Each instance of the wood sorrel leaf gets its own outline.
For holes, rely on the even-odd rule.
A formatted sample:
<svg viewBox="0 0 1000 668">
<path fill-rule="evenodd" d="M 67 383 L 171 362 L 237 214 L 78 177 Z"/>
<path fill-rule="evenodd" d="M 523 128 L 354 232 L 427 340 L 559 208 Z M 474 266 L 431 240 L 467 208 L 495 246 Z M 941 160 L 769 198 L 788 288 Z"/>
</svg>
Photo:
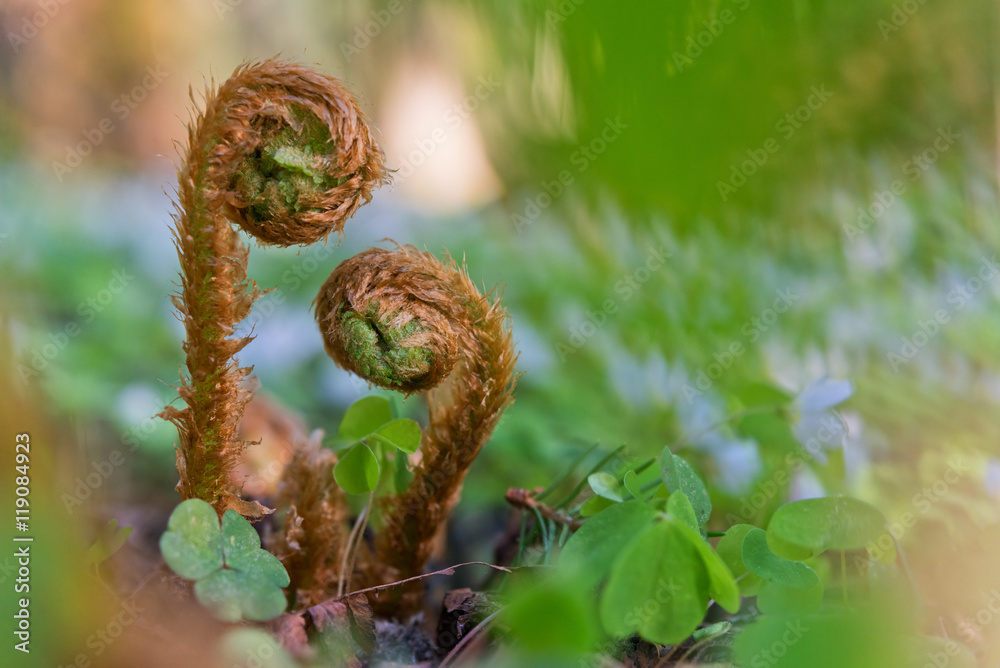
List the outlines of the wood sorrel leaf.
<svg viewBox="0 0 1000 668">
<path fill-rule="evenodd" d="M 378 428 L 372 435 L 408 454 L 413 454 L 419 447 L 421 439 L 421 429 L 415 421 L 403 418 L 391 421 Z"/>
<path fill-rule="evenodd" d="M 195 585 L 195 592 L 197 599 L 223 621 L 237 622 L 243 619 L 251 621 L 266 621 L 277 617 L 285 610 L 287 602 L 281 588 L 266 579 L 259 579 L 247 572 L 225 569 L 215 573 L 198 581 Z"/>
<path fill-rule="evenodd" d="M 701 558 L 709 579 L 709 595 L 722 607 L 732 613 L 738 612 L 741 604 L 740 589 L 732 573 L 723 560 L 702 537 L 697 528 L 691 529 L 688 525 L 680 526 L 683 533 L 694 547 Z"/>
<path fill-rule="evenodd" d="M 639 478 L 634 470 L 630 470 L 624 475 L 623 484 L 626 490 L 636 499 L 641 499 L 649 495 L 643 495 L 639 482 Z"/>
<path fill-rule="evenodd" d="M 619 502 L 623 500 L 617 480 L 610 474 L 606 472 L 597 472 L 588 476 L 588 483 L 596 495 L 612 501 Z"/>
<path fill-rule="evenodd" d="M 705 525 L 710 517 L 712 506 L 705 484 L 684 459 L 672 453 L 669 448 L 665 448 L 661 456 L 661 469 L 664 486 L 672 493 L 678 491 L 683 492 L 690 502 L 695 512 L 699 526 Z"/>
<path fill-rule="evenodd" d="M 375 455 L 365 443 L 361 442 L 351 447 L 338 462 L 334 469 L 334 477 L 338 485 L 346 492 L 350 494 L 364 494 L 375 490 L 379 477 L 379 466 Z"/>
<path fill-rule="evenodd" d="M 222 568 L 223 564 L 222 536 L 218 516 L 214 508 L 206 502 L 199 499 L 189 499 L 180 503 L 170 516 L 167 530 L 160 539 L 160 549 L 168 566 L 176 573 L 182 577 L 193 580 L 202 578 Z"/>
<path fill-rule="evenodd" d="M 667 500 L 666 511 L 670 516 L 694 530 L 697 533 L 700 526 L 691 503 L 685 494 L 679 490 L 671 494 Z"/>
<path fill-rule="evenodd" d="M 766 580 L 797 589 L 808 589 L 818 586 L 820 581 L 815 571 L 803 562 L 789 560 L 775 554 L 768 546 L 766 532 L 755 527 L 745 535 L 742 548 L 742 559 L 748 569 Z"/>
<path fill-rule="evenodd" d="M 227 510 L 222 518 L 223 551 L 226 567 L 247 573 L 257 579 L 264 579 L 279 587 L 288 586 L 290 582 L 288 573 L 280 561 L 271 553 L 261 548 L 260 536 L 250 523 L 238 513 L 232 510 Z"/>
<path fill-rule="evenodd" d="M 625 636 L 637 631 L 647 640 L 662 644 L 674 644 L 687 638 L 698 626 L 705 615 L 708 597 L 708 576 L 698 552 L 683 533 L 686 527 L 669 519 L 652 523 L 629 542 L 617 556 L 601 599 L 601 618 L 606 631 L 612 635 Z"/>
<path fill-rule="evenodd" d="M 562 551 L 559 560 L 560 565 L 580 573 L 579 577 L 585 581 L 596 582 L 607 574 L 616 556 L 631 539 L 652 522 L 656 514 L 654 510 L 647 505 L 637 500 L 632 500 L 622 503 L 613 505 L 598 513 L 588 520 L 570 537 Z"/>
<path fill-rule="evenodd" d="M 348 408 L 340 425 L 338 434 L 343 439 L 351 441 L 359 440 L 374 432 L 387 423 L 393 421 L 389 402 L 386 398 L 379 396 L 368 396 L 357 401 Z"/>
<path fill-rule="evenodd" d="M 871 542 L 877 541 L 886 530 L 886 519 L 879 510 L 860 500 L 849 497 L 827 497 L 795 501 L 781 507 L 772 515 L 767 531 L 783 541 L 808 548 L 818 553 L 828 550 L 849 550 L 862 548 Z"/>
</svg>

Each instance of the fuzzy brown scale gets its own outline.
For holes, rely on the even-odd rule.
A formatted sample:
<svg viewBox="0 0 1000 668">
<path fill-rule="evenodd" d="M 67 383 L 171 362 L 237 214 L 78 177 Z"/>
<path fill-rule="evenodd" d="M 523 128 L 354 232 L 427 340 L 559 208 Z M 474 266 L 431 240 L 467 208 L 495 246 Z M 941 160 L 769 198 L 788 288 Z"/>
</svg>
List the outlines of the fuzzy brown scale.
<svg viewBox="0 0 1000 668">
<path fill-rule="evenodd" d="M 230 507 L 248 516 L 259 516 L 267 511 L 259 503 L 242 501 L 229 486 L 229 475 L 247 443 L 237 439 L 237 428 L 251 393 L 240 386 L 251 369 L 241 368 L 232 357 L 251 341 L 250 337 L 233 337 L 237 324 L 245 318 L 262 291 L 246 275 L 248 251 L 239 238 L 238 227 L 263 243 L 287 246 L 324 240 L 333 232 L 341 233 L 345 223 L 387 178 L 381 154 L 368 123 L 350 92 L 336 80 L 294 63 L 272 60 L 240 66 L 222 85 L 207 92 L 203 110 L 189 127 L 188 147 L 179 171 L 174 236 L 181 267 L 181 291 L 172 298 L 186 329 L 185 350 L 187 371 L 178 390 L 187 407 L 168 407 L 160 414 L 178 427 L 178 489 L 183 499 L 200 498 L 213 504 L 220 515 Z M 304 130 L 313 168 L 323 170 L 313 187 L 294 194 L 282 185 L 289 207 L 270 207 L 261 197 L 279 187 L 259 180 L 257 192 L 247 186 L 246 177 L 256 158 L 278 135 L 290 151 L 293 137 Z M 286 171 L 296 158 L 285 154 Z"/>
<path fill-rule="evenodd" d="M 340 264 L 321 289 L 316 302 L 316 315 L 328 353 L 341 366 L 381 386 L 406 392 L 428 390 L 429 424 L 424 431 L 413 479 L 406 490 L 382 501 L 383 529 L 376 535 L 374 554 L 360 566 L 368 587 L 419 575 L 427 564 L 437 537 L 456 502 L 466 473 L 512 399 L 516 360 L 506 311 L 488 295 L 482 295 L 465 273 L 449 259 L 443 262 L 410 246 L 399 246 L 397 250 L 369 249 Z M 427 370 L 417 376 L 387 383 L 364 373 L 358 359 L 351 355 L 350 328 L 344 326 L 344 315 L 373 313 L 374 320 L 393 313 L 399 326 L 415 321 L 421 324 L 420 336 L 401 341 L 430 351 Z M 419 609 L 423 583 L 417 582 L 390 589 L 373 604 L 381 612 L 402 617 Z"/>
<path fill-rule="evenodd" d="M 318 604 L 334 595 L 337 587 L 338 568 L 347 540 L 348 505 L 343 491 L 332 482 L 336 457 L 331 450 L 321 447 L 318 438 L 305 439 L 300 437 L 292 457 L 284 469 L 278 489 L 279 505 L 287 510 L 282 531 L 276 533 L 272 546 L 289 573 L 291 590 L 298 605 L 304 607 Z"/>
</svg>

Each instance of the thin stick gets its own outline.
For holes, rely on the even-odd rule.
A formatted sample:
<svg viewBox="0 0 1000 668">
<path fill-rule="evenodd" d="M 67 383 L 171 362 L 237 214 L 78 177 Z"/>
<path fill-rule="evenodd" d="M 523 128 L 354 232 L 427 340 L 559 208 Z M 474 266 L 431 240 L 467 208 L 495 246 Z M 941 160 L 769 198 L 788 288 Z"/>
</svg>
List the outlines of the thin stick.
<svg viewBox="0 0 1000 668">
<path fill-rule="evenodd" d="M 509 573 L 513 572 L 513 568 L 526 568 L 531 566 L 505 567 L 479 561 L 473 561 L 454 565 L 441 570 L 419 575 L 394 582 L 354 591 L 347 594 L 342 595 L 330 600 L 337 601 L 352 596 L 391 588 L 415 581 L 438 575 L 453 575 L 456 568 L 464 566 L 475 565 L 483 565 L 491 568 Z"/>
<path fill-rule="evenodd" d="M 543 517 L 568 526 L 573 529 L 579 528 L 583 524 L 567 513 L 566 513 L 539 502 L 535 496 L 529 490 L 518 488 L 510 488 L 506 494 L 505 498 L 512 505 L 516 507 L 534 510 Z"/>
<path fill-rule="evenodd" d="M 453 662 L 458 659 L 461 653 L 467 645 L 487 627 L 505 608 L 501 608 L 485 618 L 467 634 L 456 645 L 442 661 L 439 665 L 439 668 L 446 668 Z"/>
<path fill-rule="evenodd" d="M 349 535 L 342 559 L 338 582 L 337 596 L 341 598 L 349 587 L 352 573 L 357 560 L 357 555 L 360 549 L 361 538 L 366 527 L 376 491 L 372 491 L 353 528 Z"/>
<path fill-rule="evenodd" d="M 684 641 L 679 642 L 671 647 L 655 665 L 654 668 L 663 668 L 668 665 L 668 663 L 671 659 L 675 653 L 677 653 L 682 646 Z"/>
</svg>

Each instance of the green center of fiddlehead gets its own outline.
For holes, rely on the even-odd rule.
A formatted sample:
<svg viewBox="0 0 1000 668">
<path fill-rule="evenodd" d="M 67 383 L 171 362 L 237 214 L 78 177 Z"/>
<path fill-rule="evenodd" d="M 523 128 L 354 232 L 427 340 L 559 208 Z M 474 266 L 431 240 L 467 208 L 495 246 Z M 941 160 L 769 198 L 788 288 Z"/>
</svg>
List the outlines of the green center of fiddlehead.
<svg viewBox="0 0 1000 668">
<path fill-rule="evenodd" d="M 341 184 L 346 179 L 335 177 L 333 173 L 336 163 L 332 155 L 335 151 L 328 125 L 310 112 L 296 113 L 297 128 L 274 119 L 268 119 L 261 132 L 262 140 L 260 146 L 242 161 L 238 169 L 235 186 L 248 206 L 248 216 L 254 221 L 262 224 L 296 214 L 312 208 L 309 203 L 314 202 L 325 192 Z"/>
<path fill-rule="evenodd" d="M 418 379 L 428 372 L 434 354 L 430 348 L 419 344 L 419 335 L 426 331 L 418 318 L 401 325 L 394 323 L 392 315 L 380 317 L 376 306 L 372 305 L 363 314 L 350 310 L 341 310 L 338 315 L 343 329 L 346 353 L 355 361 L 362 376 L 379 386 L 401 386 Z"/>
</svg>

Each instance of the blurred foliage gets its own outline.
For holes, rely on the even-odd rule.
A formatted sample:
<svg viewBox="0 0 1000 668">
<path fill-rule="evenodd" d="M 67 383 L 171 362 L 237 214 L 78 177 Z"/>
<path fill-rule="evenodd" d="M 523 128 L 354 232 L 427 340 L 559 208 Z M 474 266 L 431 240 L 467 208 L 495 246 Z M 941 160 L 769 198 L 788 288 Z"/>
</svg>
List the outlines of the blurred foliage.
<svg viewBox="0 0 1000 668">
<path fill-rule="evenodd" d="M 876 2 L 860 6 L 823 0 L 674 2 L 631 12 L 608 2 L 540 1 L 473 3 L 495 29 L 495 55 L 515 89 L 508 89 L 494 156 L 508 183 L 537 189 L 537 181 L 568 167 L 594 199 L 608 191 L 639 221 L 650 221 L 651 212 L 675 216 L 677 231 L 699 233 L 703 216 L 720 216 L 719 225 L 734 233 L 754 233 L 747 221 L 731 215 L 733 208 L 780 211 L 803 189 L 865 178 L 836 155 L 848 146 L 866 158 L 878 156 L 901 162 L 927 144 L 942 126 L 960 127 L 971 141 L 989 142 L 993 137 L 992 88 L 996 60 L 988 45 L 996 32 L 996 12 L 988 2 L 931 4 Z M 720 199 L 717 182 L 730 180 L 731 169 L 773 137 L 780 148 L 730 201 Z M 608 119 L 619 119 L 628 127 L 596 160 L 579 151 L 603 133 Z M 817 88 L 828 92 L 797 119 L 789 118 Z M 802 233 L 807 220 L 787 227 L 777 218 L 772 224 Z"/>
<path fill-rule="evenodd" d="M 182 139 L 186 87 L 208 72 L 223 76 L 241 59 L 296 53 L 349 80 L 377 121 L 404 66 L 427 59 L 474 91 L 478 77 L 493 74 L 502 84 L 471 115 L 501 187 L 490 202 L 443 213 L 413 203 L 401 177 L 349 224 L 342 247 L 252 250 L 249 273 L 263 288 L 272 288 L 245 325 L 259 337 L 241 354 L 267 392 L 331 435 L 350 403 L 370 391 L 338 371 L 324 354 L 309 308 L 317 289 L 337 262 L 385 237 L 464 257 L 477 284 L 502 284 L 524 370 L 515 402 L 469 475 L 451 548 L 458 555 L 490 559 L 490 535 L 469 546 L 470 524 L 502 524 L 507 487 L 546 487 L 571 461 L 599 443 L 580 468 L 591 467 L 620 444 L 612 469 L 623 474 L 673 443 L 707 484 L 713 507 L 709 530 L 726 530 L 736 518 L 762 525 L 788 499 L 848 492 L 873 504 L 887 516 L 930 611 L 954 632 L 984 605 L 980 584 L 994 587 L 1000 431 L 994 417 L 1000 394 L 1000 289 L 989 267 L 1000 244 L 996 164 L 996 8 L 984 0 L 961 3 L 688 1 L 656 5 L 567 0 L 411 3 L 395 14 L 355 56 L 343 49 L 387 2 L 298 3 L 278 14 L 264 2 L 161 5 L 80 0 L 21 48 L 0 55 L 0 277 L 3 334 L 13 343 L 11 395 L 33 397 L 59 435 L 50 441 L 67 469 L 54 512 L 95 514 L 90 543 L 118 507 L 148 508 L 163 526 L 174 501 L 174 430 L 151 416 L 175 397 L 182 335 L 168 301 L 178 275 L 169 233 L 170 141 Z M 827 462 L 788 462 L 789 450 L 812 435 L 759 415 L 708 429 L 731 414 L 788 399 L 823 375 L 851 379 L 856 392 L 843 408 L 842 448 L 825 448 Z M 162 88 L 64 180 L 51 167 L 161 57 L 172 74 Z M 836 615 L 816 620 L 815 651 L 821 652 L 865 622 Z M 734 651 L 751 657 L 783 628 L 779 619 L 755 625 Z M 117 449 L 124 459 L 96 490 L 76 484 Z M 391 397 L 397 415 L 424 421 L 420 400 Z M 531 594 L 571 608 L 577 595 L 542 587 Z M 933 160 L 920 158 L 948 128 L 959 136 Z M 723 199 L 719 191 L 749 159 L 753 173 Z M 858 661 L 878 666 L 882 649 L 858 642 Z M 962 475 L 940 489 L 959 457 Z M 874 222 L 854 234 L 865 210 Z M 19 31 L 21 18 L 12 14 L 4 26 Z M 803 107 L 799 128 L 785 118 Z M 943 309 L 948 322 L 929 325 Z"/>
</svg>

